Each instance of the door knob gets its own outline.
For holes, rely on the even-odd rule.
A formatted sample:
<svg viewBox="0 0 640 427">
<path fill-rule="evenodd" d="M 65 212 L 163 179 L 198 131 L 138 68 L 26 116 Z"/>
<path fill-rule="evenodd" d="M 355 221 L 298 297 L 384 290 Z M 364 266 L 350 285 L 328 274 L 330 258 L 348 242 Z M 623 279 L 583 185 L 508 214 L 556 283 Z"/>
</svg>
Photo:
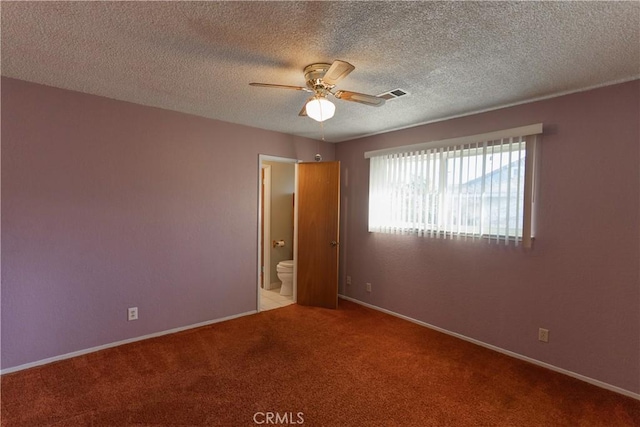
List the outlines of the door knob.
<svg viewBox="0 0 640 427">
<path fill-rule="evenodd" d="M 338 242 L 334 240 L 335 241 L 331 241 L 330 244 L 331 247 L 335 247 L 339 245 L 339 243 Z"/>
</svg>

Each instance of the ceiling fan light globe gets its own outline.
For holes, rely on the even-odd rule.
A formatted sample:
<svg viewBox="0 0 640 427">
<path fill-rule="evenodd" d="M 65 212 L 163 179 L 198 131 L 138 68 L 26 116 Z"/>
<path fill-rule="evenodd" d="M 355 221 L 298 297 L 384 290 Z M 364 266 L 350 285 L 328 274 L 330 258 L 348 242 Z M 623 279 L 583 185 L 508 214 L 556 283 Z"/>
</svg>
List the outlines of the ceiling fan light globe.
<svg viewBox="0 0 640 427">
<path fill-rule="evenodd" d="M 321 122 L 329 119 L 333 117 L 335 112 L 335 106 L 332 102 L 325 98 L 314 98 L 308 101 L 306 105 L 306 114 L 311 118 L 317 121 Z"/>
</svg>

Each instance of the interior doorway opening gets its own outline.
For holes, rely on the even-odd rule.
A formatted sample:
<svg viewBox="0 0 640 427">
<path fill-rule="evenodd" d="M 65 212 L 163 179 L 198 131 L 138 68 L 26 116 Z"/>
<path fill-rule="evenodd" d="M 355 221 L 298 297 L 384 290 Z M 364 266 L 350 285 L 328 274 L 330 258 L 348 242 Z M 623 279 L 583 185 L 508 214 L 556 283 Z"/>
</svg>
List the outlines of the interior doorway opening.
<svg viewBox="0 0 640 427">
<path fill-rule="evenodd" d="M 294 211 L 296 180 L 295 165 L 299 160 L 263 155 L 259 155 L 259 198 L 258 263 L 257 310 L 262 311 L 282 307 L 295 302 L 294 268 L 295 262 L 294 239 L 295 234 Z"/>
</svg>

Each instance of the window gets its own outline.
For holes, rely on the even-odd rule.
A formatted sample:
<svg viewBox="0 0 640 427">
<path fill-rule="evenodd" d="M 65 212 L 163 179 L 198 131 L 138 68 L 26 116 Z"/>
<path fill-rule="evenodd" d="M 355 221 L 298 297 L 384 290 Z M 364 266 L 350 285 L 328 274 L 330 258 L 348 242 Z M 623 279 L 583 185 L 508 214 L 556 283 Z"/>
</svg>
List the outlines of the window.
<svg viewBox="0 0 640 427">
<path fill-rule="evenodd" d="M 531 208 L 532 198 L 535 137 L 541 130 L 541 124 L 471 137 L 366 153 L 370 161 L 369 231 L 386 233 L 413 234 L 438 238 L 457 238 L 468 239 L 487 238 L 500 242 L 530 245 L 532 234 Z"/>
</svg>

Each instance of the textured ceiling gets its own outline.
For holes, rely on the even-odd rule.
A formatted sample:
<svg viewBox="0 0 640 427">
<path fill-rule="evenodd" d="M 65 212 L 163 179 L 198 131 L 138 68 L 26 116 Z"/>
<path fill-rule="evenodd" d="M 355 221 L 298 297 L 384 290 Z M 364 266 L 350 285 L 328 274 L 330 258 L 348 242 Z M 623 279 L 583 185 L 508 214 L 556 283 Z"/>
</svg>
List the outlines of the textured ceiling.
<svg viewBox="0 0 640 427">
<path fill-rule="evenodd" d="M 3 75 L 62 88 L 318 139 L 322 136 L 320 123 L 297 115 L 307 96 L 307 92 L 250 87 L 252 81 L 304 86 L 303 68 L 310 63 L 342 59 L 357 67 L 336 88 L 377 95 L 401 87 L 411 95 L 390 101 L 380 108 L 336 100 L 336 116 L 323 124 L 327 141 L 341 141 L 568 92 L 636 78 L 640 75 L 640 2 L 196 2 L 2 2 L 1 53 Z"/>
</svg>

